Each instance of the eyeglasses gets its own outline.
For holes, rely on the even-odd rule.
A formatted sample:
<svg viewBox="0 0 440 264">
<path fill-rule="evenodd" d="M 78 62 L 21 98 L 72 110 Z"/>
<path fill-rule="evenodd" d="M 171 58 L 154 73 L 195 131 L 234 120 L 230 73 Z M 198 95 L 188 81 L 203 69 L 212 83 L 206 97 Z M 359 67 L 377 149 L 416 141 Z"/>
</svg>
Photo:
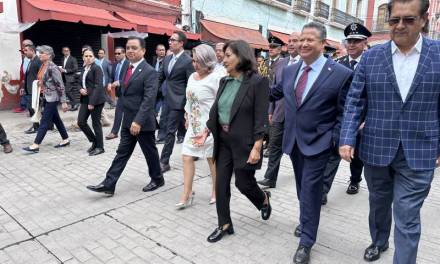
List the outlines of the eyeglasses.
<svg viewBox="0 0 440 264">
<path fill-rule="evenodd" d="M 392 26 L 396 25 L 399 24 L 401 20 L 403 24 L 408 25 L 413 25 L 415 22 L 419 17 L 420 16 L 407 16 L 403 17 L 392 17 L 388 19 L 388 23 L 391 27 Z"/>
</svg>

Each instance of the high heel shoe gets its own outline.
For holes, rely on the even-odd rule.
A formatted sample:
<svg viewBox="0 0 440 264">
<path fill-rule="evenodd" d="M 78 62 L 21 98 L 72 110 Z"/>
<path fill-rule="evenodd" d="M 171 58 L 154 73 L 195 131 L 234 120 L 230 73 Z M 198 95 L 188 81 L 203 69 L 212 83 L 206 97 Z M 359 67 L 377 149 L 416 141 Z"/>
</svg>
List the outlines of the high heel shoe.
<svg viewBox="0 0 440 264">
<path fill-rule="evenodd" d="M 223 229 L 223 226 L 219 227 L 216 228 L 213 233 L 212 233 L 208 236 L 207 241 L 211 243 L 214 243 L 222 239 L 222 238 L 225 234 L 229 234 L 230 235 L 234 234 L 234 230 L 232 224 L 228 224 L 230 225 L 225 229 Z"/>
<path fill-rule="evenodd" d="M 195 195 L 195 192 L 192 192 L 192 193 L 185 202 L 180 202 L 175 205 L 176 209 L 178 210 L 182 210 L 186 208 L 191 206 L 193 204 L 193 200 Z"/>
</svg>

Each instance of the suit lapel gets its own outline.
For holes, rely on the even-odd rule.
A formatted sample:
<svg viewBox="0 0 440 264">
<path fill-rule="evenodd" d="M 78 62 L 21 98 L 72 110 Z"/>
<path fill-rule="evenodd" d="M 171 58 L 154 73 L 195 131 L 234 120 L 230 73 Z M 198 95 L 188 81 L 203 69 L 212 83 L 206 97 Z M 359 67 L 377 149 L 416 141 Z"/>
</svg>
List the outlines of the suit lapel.
<svg viewBox="0 0 440 264">
<path fill-rule="evenodd" d="M 411 86 L 405 101 L 404 104 L 409 101 L 409 99 L 419 85 L 423 77 L 424 73 L 428 71 L 428 69 L 431 64 L 431 62 L 429 54 L 428 55 L 430 45 L 427 42 L 425 38 L 423 38 L 422 41 L 422 48 L 419 60 L 417 69 Z"/>
<path fill-rule="evenodd" d="M 248 91 L 250 82 L 249 77 L 245 76 L 242 82 L 235 98 L 231 108 L 230 117 L 230 123 L 231 123 L 240 106 L 243 101 L 244 98 Z"/>
<path fill-rule="evenodd" d="M 288 80 L 289 94 L 289 100 L 292 100 L 296 108 L 298 108 L 295 96 L 295 82 L 302 65 L 303 60 L 299 60 L 292 68 L 293 73 L 291 76 L 290 80 Z"/>
<path fill-rule="evenodd" d="M 335 62 L 329 59 L 328 58 L 317 78 L 308 92 L 298 109 L 302 107 L 311 97 L 322 85 L 327 78 L 331 75 L 333 71 L 333 67 L 335 63 Z"/>
<path fill-rule="evenodd" d="M 390 79 L 390 81 L 395 91 L 399 96 L 401 100 L 403 100 L 402 99 L 399 88 L 397 84 L 396 78 L 393 66 L 392 56 L 391 45 L 391 41 L 389 41 L 383 50 L 383 54 L 385 59 L 385 62 L 384 67 L 386 72 Z"/>
<path fill-rule="evenodd" d="M 144 67 L 145 62 L 146 63 L 144 59 L 136 68 L 132 74 L 132 75 L 128 81 L 127 85 L 124 90 L 124 95 L 126 92 L 129 88 L 128 88 L 132 82 L 134 80 L 140 75 Z M 123 80 L 124 83 L 126 72 L 128 71 L 125 71 L 124 74 L 122 81 Z"/>
<path fill-rule="evenodd" d="M 172 70 L 171 68 L 170 76 L 173 74 L 176 68 L 182 60 L 184 55 L 183 52 L 177 59 L 174 65 L 173 66 Z M 171 58 L 172 60 L 172 57 Z"/>
</svg>

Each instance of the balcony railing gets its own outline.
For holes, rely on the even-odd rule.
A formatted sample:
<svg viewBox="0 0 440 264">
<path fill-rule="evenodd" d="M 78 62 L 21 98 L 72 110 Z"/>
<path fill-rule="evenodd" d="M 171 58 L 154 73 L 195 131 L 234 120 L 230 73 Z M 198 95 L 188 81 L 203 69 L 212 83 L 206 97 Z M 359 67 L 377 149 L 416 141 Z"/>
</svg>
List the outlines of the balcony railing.
<svg viewBox="0 0 440 264">
<path fill-rule="evenodd" d="M 323 18 L 328 20 L 330 11 L 330 6 L 320 1 L 317 1 L 316 4 L 314 12 L 314 16 L 317 17 Z"/>
<path fill-rule="evenodd" d="M 286 4 L 290 6 L 292 5 L 292 0 L 277 0 L 275 1 L 280 2 Z"/>
<path fill-rule="evenodd" d="M 311 10 L 311 0 L 296 0 L 295 3 L 295 7 L 300 10 L 307 12 L 310 12 Z"/>
<path fill-rule="evenodd" d="M 363 24 L 363 20 L 359 19 L 344 12 L 338 9 L 334 8 L 332 8 L 332 14 L 330 20 L 333 22 L 335 22 L 345 26 L 351 23 L 356 22 L 362 24 Z"/>
</svg>

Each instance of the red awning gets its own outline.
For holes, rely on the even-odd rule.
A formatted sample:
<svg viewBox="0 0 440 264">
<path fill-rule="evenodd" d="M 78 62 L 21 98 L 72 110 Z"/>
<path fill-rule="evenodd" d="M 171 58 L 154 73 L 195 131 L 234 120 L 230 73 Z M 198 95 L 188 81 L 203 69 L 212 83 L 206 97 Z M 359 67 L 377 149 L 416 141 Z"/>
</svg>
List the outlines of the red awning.
<svg viewBox="0 0 440 264">
<path fill-rule="evenodd" d="M 114 28 L 125 29 L 131 29 L 135 28 L 135 24 L 123 21 L 115 17 L 108 11 L 96 8 L 81 5 L 73 4 L 51 0 L 22 0 L 22 16 L 23 22 L 31 22 L 53 20 L 63 21 L 76 23 L 80 21 L 85 24 L 101 26 L 110 26 Z"/>
<path fill-rule="evenodd" d="M 286 46 L 288 43 L 289 35 L 284 33 L 282 33 L 275 31 L 269 31 L 272 36 L 277 38 L 280 39 Z"/>
<path fill-rule="evenodd" d="M 222 42 L 226 40 L 236 40 L 240 39 L 245 41 L 249 43 L 251 47 L 258 49 L 268 49 L 269 44 L 267 40 L 261 34 L 258 30 L 256 30 L 240 27 L 222 23 L 215 22 L 207 20 L 201 20 L 202 30 L 202 39 L 214 42 Z"/>
<path fill-rule="evenodd" d="M 164 34 L 171 36 L 175 30 L 180 30 L 176 26 L 171 23 L 167 21 L 150 18 L 148 17 L 120 12 L 116 12 L 121 18 L 129 22 L 137 25 L 137 32 L 144 32 L 163 35 Z M 196 40 L 200 38 L 200 34 L 191 33 L 187 32 L 184 32 L 188 39 Z"/>
</svg>

